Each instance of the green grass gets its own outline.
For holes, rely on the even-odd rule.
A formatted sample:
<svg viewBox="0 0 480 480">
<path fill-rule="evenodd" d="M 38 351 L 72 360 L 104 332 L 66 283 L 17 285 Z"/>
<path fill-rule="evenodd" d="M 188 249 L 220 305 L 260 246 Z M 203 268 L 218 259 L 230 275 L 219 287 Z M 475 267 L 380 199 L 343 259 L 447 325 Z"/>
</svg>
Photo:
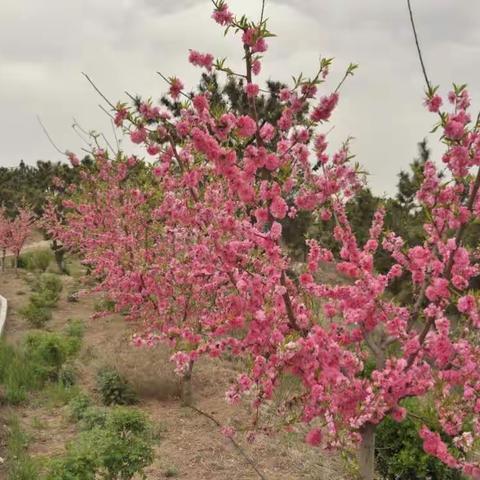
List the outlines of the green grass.
<svg viewBox="0 0 480 480">
<path fill-rule="evenodd" d="M 22 351 L 11 346 L 2 341 L 0 344 L 0 382 L 4 387 L 4 399 L 6 403 L 13 405 L 17 405 L 24 402 L 27 396 L 27 392 L 38 386 L 38 379 L 35 372 L 35 365 L 31 362 L 26 361 L 25 357 Z"/>
<path fill-rule="evenodd" d="M 53 406 L 67 403 L 75 392 L 72 386 L 75 380 L 75 371 L 67 364 L 77 353 L 82 342 L 78 337 L 46 332 L 29 332 L 22 346 L 16 348 L 0 340 L 0 384 L 4 389 L 3 402 L 12 405 L 18 405 L 27 401 L 29 392 L 39 390 L 45 387 L 45 391 L 42 398 L 46 398 L 48 404 Z"/>
<path fill-rule="evenodd" d="M 59 382 L 57 383 L 49 383 L 40 391 L 35 403 L 41 406 L 44 406 L 53 409 L 62 407 L 68 404 L 79 392 L 78 387 L 74 386 L 65 386 Z"/>
<path fill-rule="evenodd" d="M 8 419 L 7 426 L 8 431 L 7 440 L 7 457 L 6 461 L 7 469 L 7 480 L 39 480 L 39 468 L 37 462 L 29 456 L 28 451 L 29 438 L 22 430 L 17 417 L 12 416 Z"/>
</svg>

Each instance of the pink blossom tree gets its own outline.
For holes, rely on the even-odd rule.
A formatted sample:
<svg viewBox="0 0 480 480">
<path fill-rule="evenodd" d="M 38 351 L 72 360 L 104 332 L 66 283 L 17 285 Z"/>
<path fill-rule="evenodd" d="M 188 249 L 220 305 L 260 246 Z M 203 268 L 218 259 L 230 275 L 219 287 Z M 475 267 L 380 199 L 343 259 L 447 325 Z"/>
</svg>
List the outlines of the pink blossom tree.
<svg viewBox="0 0 480 480">
<path fill-rule="evenodd" d="M 430 161 L 425 164 L 424 181 L 417 195 L 418 206 L 428 213 L 423 244 L 411 246 L 394 233 L 383 230 L 383 209 L 376 211 L 366 243 L 358 243 L 344 207 L 364 182 L 346 144 L 331 152 L 325 125 L 337 107 L 343 82 L 318 97 L 318 88 L 327 82 L 331 60 L 323 59 L 313 78 L 299 77 L 278 95 L 284 109 L 276 122 L 264 122 L 257 114 L 257 100 L 263 89 L 256 82 L 270 35 L 263 17 L 257 22 L 235 17 L 222 0 L 214 1 L 214 21 L 240 35 L 245 71 L 240 72 L 209 54 L 191 51 L 188 59 L 194 66 L 244 78 L 249 114 L 237 116 L 228 106 L 212 108 L 208 94 L 187 95 L 179 78 L 170 79 L 170 95 L 183 104 L 178 118 L 147 100 L 114 106 L 115 122 L 155 160 L 152 168 L 144 167 L 142 181 L 130 185 L 132 178 L 139 179 L 137 159 L 120 154 L 111 159 L 105 150 L 94 151 L 98 172 L 85 176 L 84 192 L 65 201 L 67 226 L 56 223 L 50 214 L 50 230 L 65 245 L 80 252 L 100 280 L 98 288 L 113 298 L 118 308 L 128 310 L 130 317 L 143 323 L 135 342 L 148 345 L 164 340 L 174 346 L 177 371 L 187 373 L 200 355 L 218 357 L 227 352 L 245 360 L 245 370 L 226 395 L 233 404 L 248 392 L 256 409 L 271 399 L 286 373 L 301 380 L 301 389 L 284 407 L 293 409 L 297 420 L 310 425 L 306 439 L 311 445 L 335 448 L 358 443 L 360 475 L 365 479 L 373 479 L 375 430 L 387 415 L 401 422 L 408 414 L 403 401 L 410 397 L 433 397 L 444 437 L 424 426 L 420 432 L 425 451 L 472 478 L 480 478 L 480 467 L 470 455 L 480 436 L 480 364 L 478 295 L 468 286 L 479 273 L 479 251 L 464 246 L 465 231 L 480 218 L 480 137 L 478 121 L 471 122 L 469 95 L 463 86 L 448 93 L 448 104 L 429 84 L 426 106 L 440 118 L 437 124 L 445 150 L 442 169 Z M 309 257 L 303 265 L 294 260 L 282 242 L 282 224 L 302 211 L 309 211 L 320 223 L 335 219 L 333 234 L 339 248 L 333 252 L 313 238 L 307 239 Z M 413 301 L 407 304 L 397 301 L 388 288 L 400 276 L 411 282 Z M 393 265 L 384 275 L 375 270 L 375 254 L 381 249 L 391 255 Z M 323 278 L 325 264 L 338 271 L 338 280 Z M 443 438 L 450 437 L 457 448 L 450 451 Z M 353 73 L 355 65 L 348 66 L 344 79 Z"/>
<path fill-rule="evenodd" d="M 21 251 L 24 246 L 26 241 L 31 234 L 35 223 L 35 217 L 32 211 L 26 207 L 20 207 L 16 216 L 8 222 L 7 244 L 7 248 L 12 252 L 14 257 L 15 269 L 18 269 L 18 262 Z"/>
<path fill-rule="evenodd" d="M 5 266 L 6 254 L 9 243 L 10 225 L 9 220 L 6 215 L 6 211 L 4 207 L 0 207 L 0 246 L 2 261 L 2 271 L 5 271 Z"/>
</svg>

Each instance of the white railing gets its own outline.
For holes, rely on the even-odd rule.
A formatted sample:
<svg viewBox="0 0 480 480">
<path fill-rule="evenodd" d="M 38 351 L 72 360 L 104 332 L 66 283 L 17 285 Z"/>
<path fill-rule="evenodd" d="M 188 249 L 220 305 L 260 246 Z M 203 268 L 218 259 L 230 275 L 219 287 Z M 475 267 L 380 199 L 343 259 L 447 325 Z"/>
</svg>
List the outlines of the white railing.
<svg viewBox="0 0 480 480">
<path fill-rule="evenodd" d="M 2 335 L 6 320 L 7 312 L 7 299 L 0 295 L 0 336 Z"/>
</svg>

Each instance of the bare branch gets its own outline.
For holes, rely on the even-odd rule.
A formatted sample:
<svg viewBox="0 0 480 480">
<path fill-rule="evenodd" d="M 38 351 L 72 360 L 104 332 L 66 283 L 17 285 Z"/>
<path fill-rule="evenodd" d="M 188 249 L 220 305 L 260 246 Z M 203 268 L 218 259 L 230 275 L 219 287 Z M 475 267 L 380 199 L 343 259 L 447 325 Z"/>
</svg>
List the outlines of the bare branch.
<svg viewBox="0 0 480 480">
<path fill-rule="evenodd" d="M 116 110 L 116 108 L 113 104 L 101 91 L 86 73 L 82 72 L 82 74 L 87 80 L 95 90 L 103 99 L 113 110 Z"/>
<path fill-rule="evenodd" d="M 266 0 L 262 0 L 261 14 L 260 19 L 260 26 L 263 23 L 265 10 L 265 6 Z"/>
<path fill-rule="evenodd" d="M 407 0 L 407 4 L 409 12 L 411 24 L 414 36 L 416 46 L 418 55 L 422 70 L 429 93 L 432 89 L 431 83 L 428 76 L 424 62 L 422 52 L 421 50 L 417 33 L 411 4 L 411 0 Z"/>
<path fill-rule="evenodd" d="M 56 144 L 53 140 L 45 126 L 42 121 L 40 117 L 37 114 L 37 119 L 42 129 L 48 140 L 55 150 L 59 153 L 63 155 L 66 155 L 66 151 L 62 151 Z"/>
<path fill-rule="evenodd" d="M 251 458 L 247 454 L 241 446 L 232 438 L 228 436 L 228 438 L 240 454 L 250 465 L 255 471 L 259 477 L 259 478 L 263 480 L 268 480 L 262 473 Z M 210 420 L 216 425 L 221 428 L 222 426 L 220 422 L 216 418 L 209 414 L 199 409 L 194 406 L 188 406 L 193 410 L 203 416 L 204 416 Z"/>
</svg>

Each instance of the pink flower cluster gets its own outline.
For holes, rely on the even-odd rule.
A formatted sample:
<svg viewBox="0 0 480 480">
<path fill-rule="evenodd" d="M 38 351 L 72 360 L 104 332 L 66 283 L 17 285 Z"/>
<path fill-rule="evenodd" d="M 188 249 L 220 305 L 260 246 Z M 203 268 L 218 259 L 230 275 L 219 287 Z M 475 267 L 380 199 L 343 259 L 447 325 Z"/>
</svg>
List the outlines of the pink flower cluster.
<svg viewBox="0 0 480 480">
<path fill-rule="evenodd" d="M 193 65 L 205 68 L 209 73 L 212 69 L 214 59 L 213 55 L 209 54 L 210 53 L 203 54 L 199 52 L 194 50 L 190 50 L 189 58 L 189 62 Z"/>
</svg>

